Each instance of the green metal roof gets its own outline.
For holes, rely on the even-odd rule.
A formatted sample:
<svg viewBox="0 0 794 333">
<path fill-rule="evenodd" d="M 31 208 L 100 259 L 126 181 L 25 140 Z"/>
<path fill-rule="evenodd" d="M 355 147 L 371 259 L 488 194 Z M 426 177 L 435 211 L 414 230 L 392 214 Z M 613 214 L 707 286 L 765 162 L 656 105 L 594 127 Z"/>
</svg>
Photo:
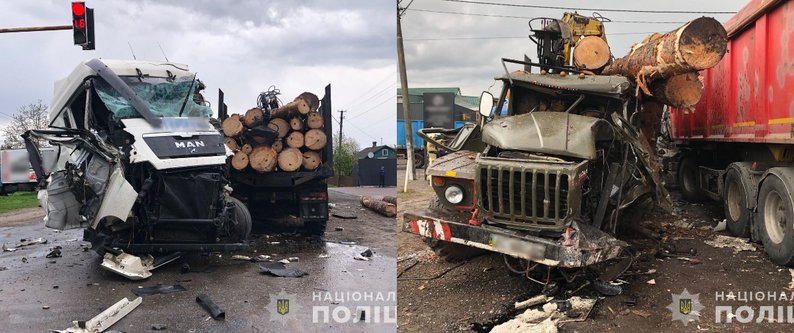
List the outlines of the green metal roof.
<svg viewBox="0 0 794 333">
<path fill-rule="evenodd" d="M 462 96 L 461 93 L 460 88 L 456 87 L 433 87 L 429 88 L 408 88 L 410 103 L 423 103 L 423 94 L 428 93 L 451 93 L 455 95 L 455 104 L 473 110 L 477 110 L 479 106 L 479 96 Z M 397 96 L 401 98 L 401 89 L 397 87 Z"/>
</svg>

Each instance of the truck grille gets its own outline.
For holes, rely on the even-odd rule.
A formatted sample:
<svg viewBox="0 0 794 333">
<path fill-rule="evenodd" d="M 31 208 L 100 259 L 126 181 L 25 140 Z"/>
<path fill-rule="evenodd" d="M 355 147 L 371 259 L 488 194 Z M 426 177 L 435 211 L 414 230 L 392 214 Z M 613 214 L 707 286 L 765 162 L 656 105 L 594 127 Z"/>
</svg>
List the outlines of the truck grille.
<svg viewBox="0 0 794 333">
<path fill-rule="evenodd" d="M 493 222 L 504 224 L 519 228 L 559 229 L 565 225 L 570 214 L 579 212 L 579 207 L 569 207 L 569 202 L 572 197 L 580 193 L 580 189 L 571 189 L 571 179 L 584 164 L 574 165 L 569 164 L 529 162 L 487 163 L 492 158 L 483 158 L 481 162 L 477 180 L 480 193 L 480 208 L 487 218 Z"/>
</svg>

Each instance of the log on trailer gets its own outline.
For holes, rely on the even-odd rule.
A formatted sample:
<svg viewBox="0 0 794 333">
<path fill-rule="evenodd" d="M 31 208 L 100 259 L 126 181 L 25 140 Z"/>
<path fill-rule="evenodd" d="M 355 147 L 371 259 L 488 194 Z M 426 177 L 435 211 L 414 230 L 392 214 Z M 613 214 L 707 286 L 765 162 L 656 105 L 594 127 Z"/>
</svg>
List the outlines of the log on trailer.
<svg viewBox="0 0 794 333">
<path fill-rule="evenodd" d="M 278 166 L 280 170 L 289 172 L 298 170 L 302 166 L 303 162 L 303 157 L 299 149 L 295 148 L 287 148 L 278 154 Z"/>
<path fill-rule="evenodd" d="M 648 88 L 648 83 L 656 79 L 666 78 L 679 74 L 707 69 L 717 65 L 727 51 L 727 34 L 723 26 L 715 18 L 702 17 L 687 23 L 675 30 L 664 34 L 654 34 L 648 37 L 642 42 L 633 46 L 631 51 L 627 56 L 617 59 L 603 70 L 602 75 L 623 75 L 636 80 L 638 88 L 648 95 L 652 95 Z"/>
<path fill-rule="evenodd" d="M 309 129 L 320 129 L 324 127 L 324 120 L 322 116 L 319 112 L 310 112 L 307 116 L 306 124 Z"/>
<path fill-rule="evenodd" d="M 653 98 L 660 102 L 677 108 L 684 109 L 693 108 L 701 98 L 703 91 L 703 84 L 699 78 L 698 74 L 694 72 L 687 73 L 676 75 L 666 79 L 657 80 L 652 83 L 650 88 Z"/>
<path fill-rule="evenodd" d="M 304 136 L 304 143 L 306 147 L 312 150 L 320 150 L 326 146 L 327 142 L 327 137 L 325 133 L 321 130 L 317 129 L 308 130 Z"/>
<path fill-rule="evenodd" d="M 252 108 L 245 112 L 245 116 L 243 118 L 243 122 L 246 127 L 251 128 L 261 123 L 264 117 L 264 113 L 262 109 L 258 108 Z"/>
<path fill-rule="evenodd" d="M 234 114 L 229 117 L 222 122 L 222 129 L 225 135 L 229 137 L 237 137 L 241 135 L 244 131 L 244 127 L 238 114 Z"/>
<path fill-rule="evenodd" d="M 248 167 L 249 163 L 249 155 L 241 151 L 237 151 L 232 158 L 231 163 L 232 167 L 236 170 L 241 171 L 239 170 L 243 170 Z"/>
<path fill-rule="evenodd" d="M 279 118 L 275 118 L 270 120 L 268 127 L 278 132 L 278 138 L 284 138 L 288 133 L 290 129 L 289 123 L 284 119 Z"/>
<path fill-rule="evenodd" d="M 291 148 L 300 148 L 304 146 L 304 134 L 301 132 L 297 131 L 293 131 L 287 136 L 286 140 L 287 142 L 287 146 Z"/>
<path fill-rule="evenodd" d="M 315 151 L 307 151 L 303 153 L 303 161 L 302 166 L 306 169 L 311 171 L 316 170 L 320 166 L 321 162 L 321 157 L 319 153 Z"/>
<path fill-rule="evenodd" d="M 271 147 L 267 146 L 259 146 L 254 148 L 249 157 L 249 161 L 251 168 L 259 172 L 270 172 L 274 170 L 276 166 L 277 160 L 277 153 Z"/>
<path fill-rule="evenodd" d="M 360 202 L 363 206 L 368 208 L 378 213 L 387 217 L 392 217 L 396 216 L 396 205 L 380 200 L 374 198 L 369 196 L 361 196 Z"/>
</svg>

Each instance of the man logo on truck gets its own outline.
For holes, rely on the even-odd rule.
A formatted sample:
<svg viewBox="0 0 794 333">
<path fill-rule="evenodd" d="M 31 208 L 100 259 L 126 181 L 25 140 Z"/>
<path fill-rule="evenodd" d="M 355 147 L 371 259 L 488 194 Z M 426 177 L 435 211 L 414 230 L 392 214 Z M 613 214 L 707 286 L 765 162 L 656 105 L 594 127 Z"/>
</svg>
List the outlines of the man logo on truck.
<svg viewBox="0 0 794 333">
<path fill-rule="evenodd" d="M 200 140 L 197 140 L 193 141 L 176 141 L 174 145 L 178 148 L 191 148 L 204 147 L 206 146 L 204 142 Z"/>
</svg>

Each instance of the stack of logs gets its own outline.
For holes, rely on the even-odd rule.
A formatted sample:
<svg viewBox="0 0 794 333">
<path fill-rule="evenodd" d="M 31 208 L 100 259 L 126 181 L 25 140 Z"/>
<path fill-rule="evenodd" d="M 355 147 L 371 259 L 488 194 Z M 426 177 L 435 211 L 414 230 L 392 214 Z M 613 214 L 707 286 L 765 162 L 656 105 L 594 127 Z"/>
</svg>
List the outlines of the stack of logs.
<svg viewBox="0 0 794 333">
<path fill-rule="evenodd" d="M 290 102 L 276 109 L 270 111 L 270 121 L 265 123 L 265 111 L 259 108 L 248 109 L 244 115 L 234 114 L 223 121 L 222 128 L 225 138 L 225 144 L 235 153 L 230 163 L 235 170 L 242 171 L 249 168 L 261 173 L 272 172 L 276 170 L 291 172 L 301 169 L 314 170 L 322 164 L 321 151 L 327 144 L 327 136 L 323 130 L 325 118 L 317 111 L 320 102 L 317 96 L 311 93 L 305 92 Z"/>
</svg>

